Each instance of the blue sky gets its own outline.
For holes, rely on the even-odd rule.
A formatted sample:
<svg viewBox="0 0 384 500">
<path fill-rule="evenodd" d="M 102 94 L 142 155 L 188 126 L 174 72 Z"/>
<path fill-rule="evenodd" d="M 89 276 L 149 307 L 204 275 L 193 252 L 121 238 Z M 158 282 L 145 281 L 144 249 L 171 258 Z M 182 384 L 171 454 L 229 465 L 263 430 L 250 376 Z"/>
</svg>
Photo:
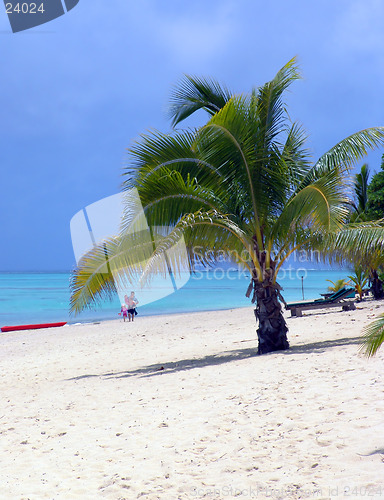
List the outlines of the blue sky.
<svg viewBox="0 0 384 500">
<path fill-rule="evenodd" d="M 319 2 L 304 0 L 277 0 L 269 3 L 257 0 L 162 1 L 80 0 L 79 4 L 67 14 L 41 27 L 15 34 L 11 32 L 4 8 L 0 6 L 1 115 L 0 128 L 0 270 L 71 270 L 75 264 L 69 229 L 70 218 L 79 210 L 89 204 L 119 191 L 123 166 L 127 163 L 126 148 L 148 129 L 170 130 L 166 112 L 171 88 L 184 73 L 214 77 L 236 92 L 248 91 L 272 78 L 279 68 L 294 56 L 298 57 L 304 79 L 292 85 L 288 101 L 292 119 L 299 120 L 311 136 L 309 143 L 316 157 L 353 132 L 371 126 L 384 125 L 384 44 L 384 3 L 380 0 L 323 0 Z M 382 150 L 367 157 L 371 168 L 378 171 Z M 196 125 L 205 118 L 201 115 L 187 124 Z"/>
</svg>

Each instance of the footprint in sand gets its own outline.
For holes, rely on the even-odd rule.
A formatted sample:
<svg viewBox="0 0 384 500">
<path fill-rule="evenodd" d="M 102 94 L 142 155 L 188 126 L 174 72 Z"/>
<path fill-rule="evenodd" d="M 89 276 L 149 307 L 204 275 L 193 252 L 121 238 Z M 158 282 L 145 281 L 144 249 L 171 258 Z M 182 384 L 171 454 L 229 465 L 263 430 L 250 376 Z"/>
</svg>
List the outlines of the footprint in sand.
<svg viewBox="0 0 384 500">
<path fill-rule="evenodd" d="M 330 441 L 319 441 L 317 438 L 316 441 L 319 446 L 326 447 L 331 445 L 333 443 Z"/>
</svg>

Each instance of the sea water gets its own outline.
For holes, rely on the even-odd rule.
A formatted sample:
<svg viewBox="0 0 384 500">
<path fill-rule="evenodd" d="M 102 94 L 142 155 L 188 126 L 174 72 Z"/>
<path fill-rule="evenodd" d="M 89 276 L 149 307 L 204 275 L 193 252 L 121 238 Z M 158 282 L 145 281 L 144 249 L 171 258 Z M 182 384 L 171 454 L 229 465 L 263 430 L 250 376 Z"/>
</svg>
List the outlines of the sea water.
<svg viewBox="0 0 384 500">
<path fill-rule="evenodd" d="M 70 273 L 47 273 L 0 273 L 0 326 L 65 321 L 71 323 L 97 321 L 119 318 L 120 302 L 117 294 L 114 300 L 104 302 L 76 316 L 69 316 L 70 287 L 69 289 Z M 252 306 L 251 301 L 244 296 L 250 281 L 249 273 L 230 270 L 216 270 L 198 271 L 190 276 L 187 285 L 164 298 L 137 308 L 139 316 L 160 315 L 189 312 L 230 309 L 234 308 Z M 291 270 L 280 273 L 278 281 L 284 289 L 282 295 L 287 302 L 307 299 L 320 298 L 320 293 L 324 293 L 330 284 L 327 280 L 346 279 L 351 272 L 345 269 L 329 270 Z M 140 302 L 140 294 L 136 291 L 137 298 Z"/>
</svg>

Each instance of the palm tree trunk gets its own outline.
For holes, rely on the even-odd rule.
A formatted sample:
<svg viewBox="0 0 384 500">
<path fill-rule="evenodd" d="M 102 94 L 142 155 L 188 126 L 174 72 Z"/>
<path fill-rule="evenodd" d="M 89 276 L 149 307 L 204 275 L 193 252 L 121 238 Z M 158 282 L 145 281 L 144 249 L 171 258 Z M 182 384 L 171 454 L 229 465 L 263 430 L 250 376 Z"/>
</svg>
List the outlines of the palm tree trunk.
<svg viewBox="0 0 384 500">
<path fill-rule="evenodd" d="M 384 298 L 384 296 L 383 283 L 379 277 L 377 272 L 375 269 L 371 269 L 371 290 L 374 297 L 374 299 L 379 300 Z"/>
<path fill-rule="evenodd" d="M 281 287 L 276 283 L 272 283 L 270 279 L 267 277 L 261 282 L 256 279 L 253 279 L 248 289 L 246 296 L 249 297 L 253 288 L 252 304 L 256 302 L 256 306 L 254 313 L 259 325 L 257 332 L 259 344 L 258 347 L 258 354 L 264 354 L 270 352 L 289 349 L 289 343 L 287 337 L 288 328 L 282 313 L 281 305 L 279 299 L 285 302 L 280 293 Z"/>
</svg>

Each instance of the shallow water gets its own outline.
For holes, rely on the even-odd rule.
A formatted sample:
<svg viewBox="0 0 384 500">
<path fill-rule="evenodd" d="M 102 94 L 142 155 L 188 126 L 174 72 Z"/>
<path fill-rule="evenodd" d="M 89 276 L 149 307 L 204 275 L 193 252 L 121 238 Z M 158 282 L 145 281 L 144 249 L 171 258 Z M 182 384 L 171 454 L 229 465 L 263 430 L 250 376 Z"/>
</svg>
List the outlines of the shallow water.
<svg viewBox="0 0 384 500">
<path fill-rule="evenodd" d="M 0 326 L 49 322 L 67 321 L 71 323 L 112 319 L 117 319 L 120 308 L 120 302 L 118 296 L 111 302 L 106 302 L 75 317 L 69 317 L 69 302 L 70 294 L 69 285 L 70 273 L 0 273 Z M 227 309 L 250 306 L 250 300 L 244 296 L 249 282 L 249 274 L 228 270 L 201 271 L 191 276 L 185 286 L 168 296 L 146 305 L 138 306 L 139 315 L 147 315 L 168 314 L 197 311 Z M 347 277 L 349 270 L 292 270 L 280 273 L 279 283 L 284 287 L 283 295 L 286 301 L 302 300 L 302 283 L 303 283 L 305 299 L 318 298 L 320 293 L 326 291 L 328 284 L 327 279 L 334 280 Z M 139 302 L 141 296 L 136 292 Z"/>
</svg>

